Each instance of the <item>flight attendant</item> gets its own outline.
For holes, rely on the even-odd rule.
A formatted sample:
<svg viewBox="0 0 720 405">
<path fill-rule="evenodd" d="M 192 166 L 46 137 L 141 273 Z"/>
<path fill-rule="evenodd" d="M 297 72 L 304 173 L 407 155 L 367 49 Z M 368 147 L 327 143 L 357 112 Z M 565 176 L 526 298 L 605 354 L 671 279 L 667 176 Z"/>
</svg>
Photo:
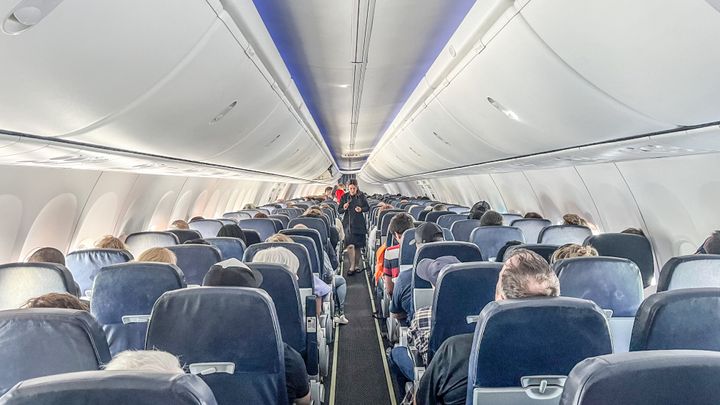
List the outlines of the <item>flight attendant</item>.
<svg viewBox="0 0 720 405">
<path fill-rule="evenodd" d="M 347 246 L 348 256 L 351 266 L 347 274 L 352 275 L 357 272 L 362 271 L 358 269 L 361 256 L 360 249 L 365 247 L 367 232 L 366 222 L 364 213 L 369 211 L 369 205 L 366 197 L 364 193 L 360 192 L 356 180 L 353 179 L 348 182 L 348 193 L 346 193 L 340 198 L 338 212 L 344 215 L 342 221 L 345 233 L 345 242 Z"/>
</svg>

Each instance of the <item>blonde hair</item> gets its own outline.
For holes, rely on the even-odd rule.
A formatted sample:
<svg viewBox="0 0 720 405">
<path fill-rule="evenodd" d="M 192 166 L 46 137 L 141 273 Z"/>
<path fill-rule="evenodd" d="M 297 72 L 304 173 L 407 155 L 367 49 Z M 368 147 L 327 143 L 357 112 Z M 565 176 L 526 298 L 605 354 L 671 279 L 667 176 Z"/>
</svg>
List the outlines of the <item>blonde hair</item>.
<svg viewBox="0 0 720 405">
<path fill-rule="evenodd" d="M 289 236 L 282 234 L 277 233 L 273 235 L 272 235 L 265 240 L 265 242 L 269 242 L 272 243 L 276 242 L 293 243 L 294 241 Z"/>
<path fill-rule="evenodd" d="M 155 350 L 142 350 L 134 351 L 129 349 L 118 354 L 103 368 L 108 371 L 126 371 L 155 372 L 177 374 L 185 374 L 177 357 L 168 352 Z"/>
<path fill-rule="evenodd" d="M 577 244 L 571 243 L 560 246 L 552 255 L 551 258 L 550 263 L 553 264 L 558 261 L 564 259 L 578 257 L 586 257 L 597 256 L 599 255 L 596 249 L 589 245 L 587 246 L 582 246 Z"/>
<path fill-rule="evenodd" d="M 110 249 L 117 249 L 128 250 L 127 245 L 118 238 L 111 235 L 105 235 L 95 243 L 95 248 Z"/>
<path fill-rule="evenodd" d="M 547 296 L 554 297 L 560 295 L 560 286 L 558 278 L 546 260 L 536 253 L 525 249 L 516 249 L 505 262 L 499 276 L 496 295 L 506 299 L 513 299 L 537 296 Z"/>
<path fill-rule="evenodd" d="M 299 267 L 299 260 L 291 251 L 283 247 L 274 247 L 262 250 L 256 253 L 252 261 L 254 262 L 271 263 L 284 265 L 288 267 L 291 272 L 297 276 L 297 272 Z"/>
<path fill-rule="evenodd" d="M 310 229 L 304 224 L 300 223 L 293 225 L 293 229 Z"/>
<path fill-rule="evenodd" d="M 178 220 L 173 221 L 171 225 L 172 228 L 182 230 L 187 230 L 189 229 L 189 225 L 186 221 L 181 219 L 176 219 Z"/>
<path fill-rule="evenodd" d="M 137 260 L 139 262 L 159 262 L 173 264 L 173 265 L 177 264 L 177 257 L 173 252 L 166 248 L 155 247 L 148 249 L 141 253 Z"/>
<path fill-rule="evenodd" d="M 586 226 L 588 225 L 587 221 L 578 215 L 576 214 L 567 214 L 563 215 L 563 220 L 565 225 L 571 225 Z"/>
</svg>

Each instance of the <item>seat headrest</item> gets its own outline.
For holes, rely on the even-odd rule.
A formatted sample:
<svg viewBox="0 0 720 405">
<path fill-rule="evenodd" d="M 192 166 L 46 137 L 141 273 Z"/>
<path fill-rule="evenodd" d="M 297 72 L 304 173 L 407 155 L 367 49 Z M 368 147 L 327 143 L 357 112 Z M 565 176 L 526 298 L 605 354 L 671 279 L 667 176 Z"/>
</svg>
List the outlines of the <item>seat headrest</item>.
<svg viewBox="0 0 720 405">
<path fill-rule="evenodd" d="M 164 232 L 146 231 L 133 233 L 127 236 L 125 243 L 133 257 L 139 257 L 145 250 L 156 247 L 165 247 L 179 244 L 179 240 L 177 236 L 170 232 Z"/>
<path fill-rule="evenodd" d="M 450 228 L 452 234 L 457 241 L 470 241 L 470 235 L 474 229 L 480 227 L 480 219 L 463 219 L 465 220 L 460 220 L 453 223 Z"/>
<path fill-rule="evenodd" d="M 498 252 L 507 242 L 514 241 L 519 241 L 524 243 L 525 240 L 522 232 L 519 228 L 507 226 L 485 226 L 476 228 L 471 232 L 470 241 L 479 247 L 484 258 L 488 259 L 496 257 L 496 261 L 502 261 L 497 259 Z"/>
<path fill-rule="evenodd" d="M 291 220 L 287 228 L 291 229 L 298 224 L 302 224 L 311 229 L 318 231 L 321 237 L 321 242 L 325 245 L 329 237 L 328 228 L 326 224 L 323 220 L 319 218 L 309 217 L 298 217 Z"/>
<path fill-rule="evenodd" d="M 720 372 L 720 353 L 705 351 L 673 350 L 671 351 L 649 351 L 606 355 L 587 359 L 581 362 L 572 370 L 567 381 L 560 401 L 560 405 L 602 405 L 606 404 L 627 405 L 684 404 L 708 405 L 720 403 L 720 392 L 717 388 L 717 376 Z"/>
<path fill-rule="evenodd" d="M 641 304 L 636 316 L 633 328 L 629 351 L 685 349 L 720 351 L 720 310 L 720 288 L 697 288 L 676 290 L 657 293 L 650 296 Z"/>
<path fill-rule="evenodd" d="M 103 267 L 114 264 L 123 263 L 133 260 L 133 256 L 128 251 L 115 249 L 88 249 L 71 252 L 66 256 L 66 266 L 72 274 L 75 281 L 79 285 L 81 294 L 91 289 L 93 281 L 99 270 Z"/>
<path fill-rule="evenodd" d="M 634 317 L 643 299 L 643 285 L 639 270 L 636 264 L 627 259 L 608 257 L 579 257 L 562 260 L 556 263 L 554 267 L 559 276 L 561 294 L 565 296 L 586 299 L 594 302 L 603 309 L 611 309 L 616 317 Z"/>
<path fill-rule="evenodd" d="M 608 256 L 624 258 L 631 260 L 637 265 L 641 273 L 644 287 L 649 286 L 654 276 L 654 260 L 652 248 L 650 242 L 645 236 L 639 235 L 619 233 L 606 233 L 602 234 L 589 236 L 585 241 L 584 245 L 590 245 L 596 249 L 600 256 Z"/>
<path fill-rule="evenodd" d="M 423 259 L 428 258 L 435 259 L 442 256 L 455 256 L 461 263 L 483 261 L 480 249 L 475 244 L 467 242 L 444 241 L 442 242 L 433 242 L 422 245 L 416 252 L 414 262 L 415 267 Z M 415 273 L 413 279 L 413 288 L 431 288 L 430 282 L 422 279 Z"/>
<path fill-rule="evenodd" d="M 720 287 L 720 255 L 698 254 L 675 257 L 671 258 L 661 269 L 657 290 L 659 292 L 670 290 L 688 288 L 715 287 Z"/>
<path fill-rule="evenodd" d="M 312 271 L 309 253 L 305 247 L 299 243 L 275 242 L 265 242 L 252 245 L 246 249 L 244 259 L 245 262 L 252 262 L 254 257 L 259 251 L 275 247 L 282 247 L 291 251 L 298 259 L 299 263 L 299 267 L 297 271 L 298 281 L 300 288 L 305 288 L 312 287 Z"/>
<path fill-rule="evenodd" d="M 220 251 L 222 259 L 225 260 L 232 258 L 242 260 L 246 246 L 242 239 L 231 237 L 216 237 L 214 238 L 206 238 L 205 240 Z"/>
<path fill-rule="evenodd" d="M 72 275 L 66 267 L 59 264 L 49 263 L 9 263 L 0 265 L 0 310 L 7 309 L 15 309 L 25 304 L 28 299 L 37 297 L 52 292 L 67 293 L 77 296 L 81 295 Z"/>
<path fill-rule="evenodd" d="M 167 232 L 171 233 L 177 236 L 180 245 L 188 241 L 198 239 L 202 239 L 203 237 L 199 231 L 191 229 L 173 229 L 171 230 L 167 230 Z"/>
<path fill-rule="evenodd" d="M 564 245 L 562 244 L 570 243 L 583 244 L 586 238 L 592 235 L 592 231 L 587 226 L 571 225 L 552 225 L 542 229 L 538 237 L 538 243 L 545 244 Z"/>
<path fill-rule="evenodd" d="M 218 233 L 224 224 L 221 221 L 212 219 L 204 219 L 192 221 L 188 223 L 190 229 L 200 232 L 203 238 L 210 237 L 216 237 Z"/>
<path fill-rule="evenodd" d="M 175 254 L 177 259 L 177 266 L 181 269 L 184 274 L 187 284 L 201 285 L 205 275 L 209 270 L 211 266 L 218 262 L 222 261 L 222 255 L 217 247 L 209 245 L 189 244 L 183 245 L 171 246 L 166 247 Z"/>
<path fill-rule="evenodd" d="M 268 218 L 254 218 L 252 219 L 244 219 L 239 221 L 239 225 L 242 229 L 246 229 L 255 230 L 259 235 L 262 241 L 264 241 L 275 233 L 276 233 L 276 226 L 273 220 Z"/>
<path fill-rule="evenodd" d="M 105 335 L 96 321 L 88 312 L 80 310 L 38 308 L 0 311 L 0 364 L 4 365 L 0 370 L 0 395 L 20 381 L 41 376 L 78 371 L 97 370 L 99 366 L 110 360 L 110 354 Z"/>
<path fill-rule="evenodd" d="M 532 298 L 492 302 L 483 309 L 477 323 L 471 356 L 468 392 L 471 396 L 473 387 L 520 387 L 521 377 L 537 375 L 567 375 L 578 362 L 586 358 L 611 353 L 612 345 L 606 318 L 600 308 L 592 302 L 574 298 L 557 297 L 553 298 Z"/>
<path fill-rule="evenodd" d="M 48 405 L 81 403 L 102 403 L 117 404 L 144 403 L 160 405 L 215 405 L 216 401 L 211 390 L 199 377 L 187 374 L 182 375 L 145 372 L 107 371 L 87 371 L 40 377 L 21 382 L 0 399 L 1 405 Z"/>
</svg>

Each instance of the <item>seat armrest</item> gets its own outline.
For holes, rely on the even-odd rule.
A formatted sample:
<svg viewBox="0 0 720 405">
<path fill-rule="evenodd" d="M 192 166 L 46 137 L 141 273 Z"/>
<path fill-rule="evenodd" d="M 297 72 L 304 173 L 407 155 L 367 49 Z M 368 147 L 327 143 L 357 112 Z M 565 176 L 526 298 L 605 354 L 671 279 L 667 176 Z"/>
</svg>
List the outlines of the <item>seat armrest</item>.
<svg viewBox="0 0 720 405">
<path fill-rule="evenodd" d="M 305 297 L 305 311 L 306 333 L 306 368 L 309 375 L 317 375 L 319 372 L 319 364 L 318 341 L 317 333 L 318 331 L 318 318 L 317 318 L 315 302 L 316 298 L 313 294 L 309 296 Z"/>
</svg>

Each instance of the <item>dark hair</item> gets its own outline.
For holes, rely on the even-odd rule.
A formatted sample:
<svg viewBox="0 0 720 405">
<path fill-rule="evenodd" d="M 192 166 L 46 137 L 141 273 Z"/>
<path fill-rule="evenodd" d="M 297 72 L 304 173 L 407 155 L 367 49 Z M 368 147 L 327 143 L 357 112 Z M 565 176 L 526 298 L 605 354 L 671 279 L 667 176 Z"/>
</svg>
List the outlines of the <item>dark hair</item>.
<svg viewBox="0 0 720 405">
<path fill-rule="evenodd" d="M 23 306 L 23 308 L 56 308 L 73 309 L 89 311 L 89 307 L 88 303 L 82 301 L 76 297 L 67 293 L 49 293 L 41 296 L 29 299 Z"/>
<path fill-rule="evenodd" d="M 353 185 L 357 187 L 358 187 L 358 183 L 356 179 L 352 179 L 348 181 L 348 185 Z"/>
<path fill-rule="evenodd" d="M 200 216 L 194 216 L 196 217 L 192 217 L 190 221 L 191 222 L 200 220 L 204 220 L 204 217 Z"/>
<path fill-rule="evenodd" d="M 399 213 L 394 216 L 391 220 L 389 225 L 388 232 L 392 233 L 396 233 L 401 235 L 408 229 L 414 228 L 414 220 L 409 214 L 405 213 Z"/>
<path fill-rule="evenodd" d="M 544 219 L 539 213 L 535 212 L 527 212 L 524 216 L 524 218 L 529 219 Z"/>
<path fill-rule="evenodd" d="M 331 191 L 331 192 L 333 191 L 333 187 L 327 186 L 329 187 L 326 187 L 324 191 L 326 192 Z"/>
<path fill-rule="evenodd" d="M 232 224 L 227 224 L 222 226 L 217 235 L 219 237 L 228 237 L 241 239 L 247 245 L 247 241 L 245 235 L 242 230 L 238 225 Z"/>
<path fill-rule="evenodd" d="M 508 249 L 514 246 L 522 245 L 524 243 L 523 242 L 516 240 L 511 240 L 513 241 L 508 241 L 498 252 L 497 256 L 496 257 L 496 262 L 502 262 L 505 255 Z"/>
<path fill-rule="evenodd" d="M 645 236 L 644 232 L 640 229 L 631 227 L 621 231 L 621 233 L 626 234 L 632 234 L 636 235 Z"/>
<path fill-rule="evenodd" d="M 255 220 L 256 219 L 267 219 L 269 218 L 268 215 L 262 212 L 259 212 L 254 215 Z"/>
<path fill-rule="evenodd" d="M 474 204 L 470 210 L 469 219 L 481 219 L 482 215 L 487 211 L 491 209 L 490 204 L 485 201 L 479 201 Z"/>
<path fill-rule="evenodd" d="M 63 253 L 59 250 L 55 248 L 51 247 L 43 247 L 36 250 L 28 257 L 26 261 L 30 263 L 35 263 L 39 262 L 59 264 L 65 266 L 65 258 Z"/>
<path fill-rule="evenodd" d="M 185 241 L 183 244 L 194 245 L 212 245 L 204 239 L 202 238 L 195 238 L 197 239 L 193 239 Z"/>
<path fill-rule="evenodd" d="M 484 213 L 480 219 L 480 226 L 499 226 L 503 225 L 503 218 L 501 214 L 493 210 L 489 210 Z"/>
</svg>

